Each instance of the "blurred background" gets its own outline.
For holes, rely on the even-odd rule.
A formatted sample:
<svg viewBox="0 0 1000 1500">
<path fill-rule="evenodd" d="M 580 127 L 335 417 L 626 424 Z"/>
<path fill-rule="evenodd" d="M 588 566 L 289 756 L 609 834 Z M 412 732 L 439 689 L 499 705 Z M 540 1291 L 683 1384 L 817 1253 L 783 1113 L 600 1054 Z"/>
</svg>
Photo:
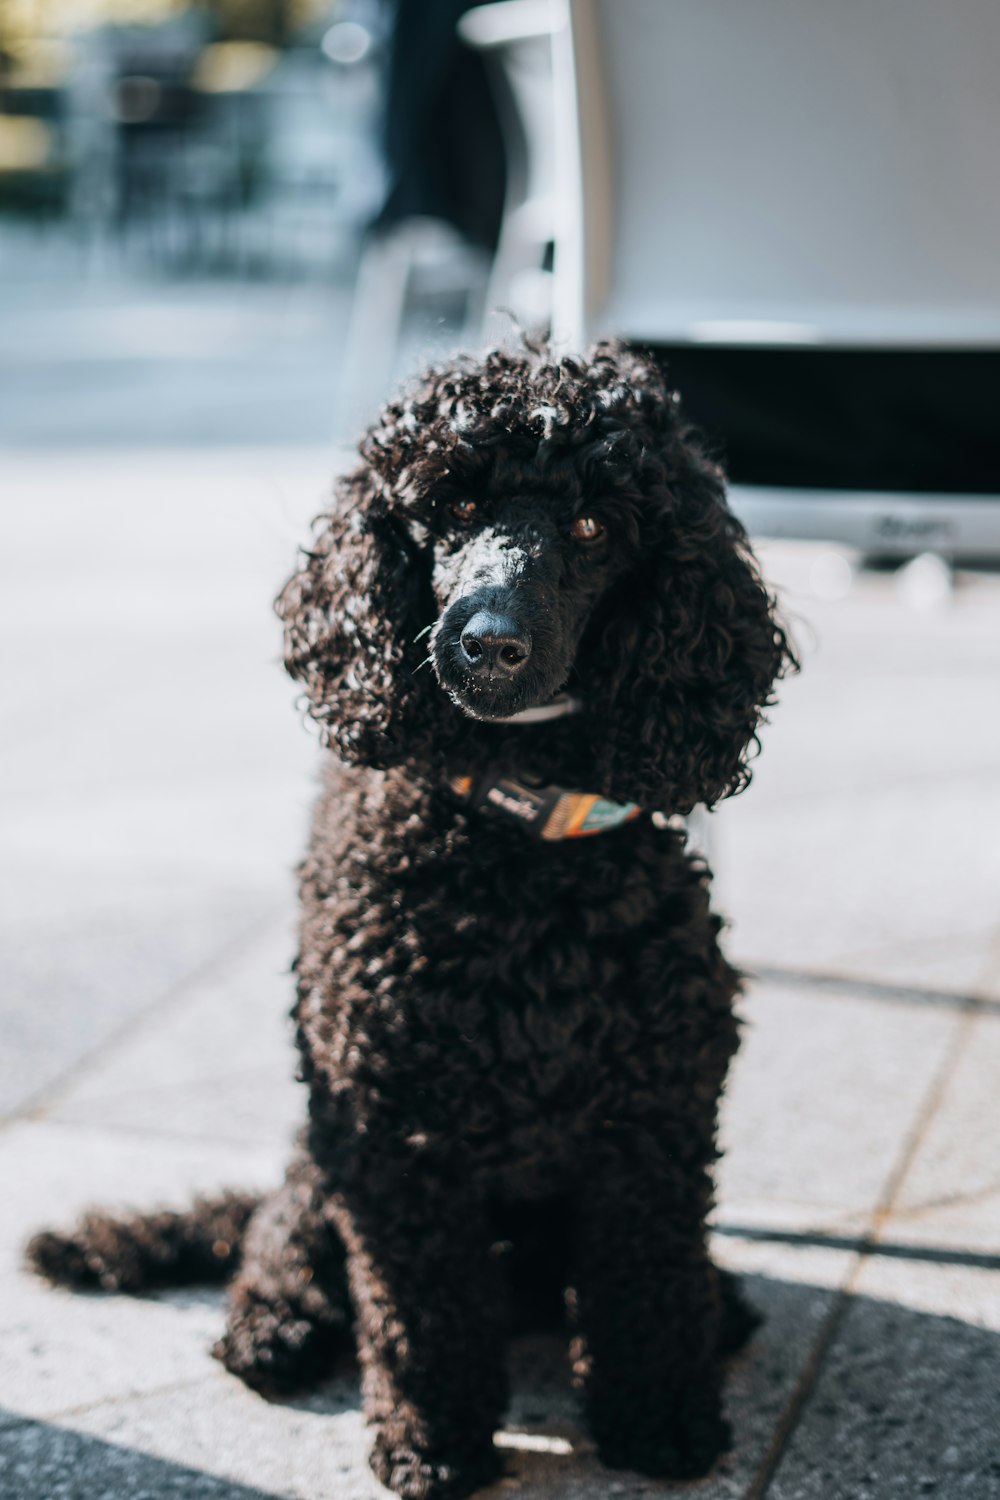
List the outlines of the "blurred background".
<svg viewBox="0 0 1000 1500">
<path fill-rule="evenodd" d="M 353 288 L 363 239 L 380 214 L 392 215 L 390 167 L 383 152 L 392 5 L 380 0 L 220 0 L 219 4 L 189 5 L 173 0 L 10 0 L 0 15 L 0 333 L 6 357 L 19 356 L 18 379 L 5 384 L 0 440 L 8 444 L 323 443 L 332 437 Z M 442 322 L 460 320 L 474 272 L 462 266 L 428 303 L 416 337 L 427 344 Z M 462 243 L 454 255 L 477 259 Z"/>
<path fill-rule="evenodd" d="M 282 672 L 273 600 L 362 427 L 397 380 L 436 353 L 540 331 L 569 346 L 615 332 L 655 350 L 733 477 L 732 495 L 799 643 L 804 672 L 783 686 L 752 788 L 696 828 L 711 857 L 731 955 L 756 975 L 745 1002 L 746 1038 L 727 1101 L 717 1254 L 757 1277 L 769 1324 L 734 1385 L 738 1460 L 713 1495 L 800 1496 L 997 1495 L 995 1389 L 1000 1377 L 1000 909 L 1000 203 L 999 10 L 992 1 L 572 0 L 1 0 L 0 12 L 0 988 L 0 1165 L 13 1195 L 3 1228 L 1 1426 L 22 1468 L 0 1495 L 42 1500 L 79 1471 L 90 1499 L 179 1484 L 184 1495 L 341 1497 L 326 1459 L 338 1441 L 357 1496 L 367 1495 L 355 1391 L 304 1415 L 231 1390 L 203 1356 L 220 1317 L 213 1300 L 132 1305 L 62 1300 L 16 1272 L 23 1236 L 91 1201 L 184 1199 L 192 1187 L 273 1181 L 302 1110 L 284 1018 L 291 1000 L 295 864 L 304 843 L 319 754 Z M 526 1496 L 607 1494 L 585 1447 L 563 1490 L 526 1469 Z M 175 1395 L 151 1408 L 143 1394 L 173 1382 Z M 517 1408 L 563 1412 L 551 1393 Z"/>
</svg>

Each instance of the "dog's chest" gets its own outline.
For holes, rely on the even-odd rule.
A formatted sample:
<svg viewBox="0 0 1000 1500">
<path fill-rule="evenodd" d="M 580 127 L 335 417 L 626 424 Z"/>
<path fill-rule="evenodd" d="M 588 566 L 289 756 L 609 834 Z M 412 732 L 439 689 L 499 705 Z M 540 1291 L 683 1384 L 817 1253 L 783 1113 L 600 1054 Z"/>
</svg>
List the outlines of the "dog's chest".
<svg viewBox="0 0 1000 1500">
<path fill-rule="evenodd" d="M 668 838 L 637 826 L 593 838 L 588 848 L 533 846 L 517 828 L 508 839 L 415 839 L 411 847 L 370 853 L 353 839 L 326 877 L 304 881 L 305 931 L 299 970 L 299 1035 L 312 1085 L 314 1110 L 356 1120 L 371 1139 L 384 1133 L 411 1143 L 464 1139 L 479 1160 L 511 1163 L 562 1157 L 606 1119 L 619 1118 L 654 1087 L 683 1025 L 671 972 L 693 905 L 704 907 L 704 886 Z"/>
<path fill-rule="evenodd" d="M 663 946 L 662 902 L 643 867 L 609 867 L 607 859 L 598 871 L 590 861 L 579 861 L 575 876 L 555 862 L 525 863 L 517 872 L 466 863 L 459 873 L 442 866 L 435 881 L 398 891 L 387 888 L 368 907 L 365 922 L 337 949 L 333 989 L 356 1000 L 343 1015 L 345 1057 L 363 1057 L 398 1077 L 418 1058 L 436 1078 L 470 1090 L 464 1106 L 475 1114 L 501 1098 L 505 1114 L 577 1111 L 598 1094 L 601 1080 L 614 1070 L 616 1057 L 635 1053 L 636 1030 L 656 988 L 657 950 Z"/>
</svg>

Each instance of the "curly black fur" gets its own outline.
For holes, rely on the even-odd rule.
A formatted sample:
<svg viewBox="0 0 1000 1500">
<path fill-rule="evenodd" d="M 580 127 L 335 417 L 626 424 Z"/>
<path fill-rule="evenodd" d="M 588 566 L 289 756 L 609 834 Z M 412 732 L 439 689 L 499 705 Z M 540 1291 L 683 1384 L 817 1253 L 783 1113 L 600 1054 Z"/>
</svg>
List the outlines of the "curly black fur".
<svg viewBox="0 0 1000 1500">
<path fill-rule="evenodd" d="M 254 1194 L 224 1193 L 216 1199 L 199 1198 L 183 1213 L 168 1211 L 117 1218 L 96 1211 L 83 1217 L 72 1237 L 46 1231 L 33 1236 L 27 1247 L 28 1258 L 36 1269 L 53 1281 L 84 1287 L 133 1292 L 160 1287 L 227 1282 L 239 1260 L 240 1244 L 259 1200 Z"/>
<path fill-rule="evenodd" d="M 706 1253 L 718 1097 L 738 1037 L 732 1007 L 740 978 L 720 953 L 705 866 L 685 853 L 682 836 L 647 817 L 590 840 L 537 843 L 517 823 L 463 810 L 447 786 L 451 775 L 511 771 L 675 814 L 743 789 L 760 714 L 792 656 L 713 463 L 706 457 L 655 366 L 617 345 L 600 345 L 583 359 L 501 351 L 432 371 L 382 414 L 278 606 L 286 627 L 286 659 L 331 750 L 300 885 L 303 907 L 295 1015 L 310 1122 L 283 1189 L 259 1206 L 246 1231 L 221 1358 L 251 1384 L 275 1389 L 323 1372 L 354 1318 L 377 1476 L 406 1497 L 461 1497 L 496 1474 L 493 1434 L 505 1411 L 505 1280 L 539 1309 L 570 1288 L 573 1370 L 600 1453 L 608 1463 L 681 1478 L 704 1473 L 728 1442 L 720 1398 L 722 1356 L 748 1335 L 754 1319 Z M 74 1235 L 35 1240 L 34 1261 L 51 1278 L 135 1287 L 164 1270 L 144 1220 L 88 1219 Z M 499 722 L 567 686 L 582 704 L 579 714 L 539 725 Z M 467 649 L 470 624 L 487 616 L 520 644 L 506 662 Z M 191 1243 L 211 1248 L 219 1206 L 205 1204 L 192 1216 Z"/>
</svg>

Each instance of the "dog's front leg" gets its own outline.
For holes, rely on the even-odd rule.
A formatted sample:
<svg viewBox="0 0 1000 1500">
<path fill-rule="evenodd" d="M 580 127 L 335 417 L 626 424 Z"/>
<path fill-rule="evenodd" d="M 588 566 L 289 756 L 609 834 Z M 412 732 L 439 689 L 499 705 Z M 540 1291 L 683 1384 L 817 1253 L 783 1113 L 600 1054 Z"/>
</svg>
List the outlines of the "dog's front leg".
<svg viewBox="0 0 1000 1500">
<path fill-rule="evenodd" d="M 703 1217 L 709 1200 L 708 1180 L 703 1170 L 693 1170 L 689 1151 L 650 1150 L 647 1137 L 646 1149 L 635 1139 L 602 1151 L 578 1203 L 573 1280 L 577 1333 L 573 1351 L 575 1379 L 583 1391 L 587 1421 L 603 1462 L 660 1477 L 691 1478 L 704 1474 L 728 1444 L 728 1428 L 721 1415 L 721 1366 L 718 1352 L 721 1303 L 717 1274 L 706 1253 Z"/>
<path fill-rule="evenodd" d="M 226 1331 L 214 1351 L 228 1369 L 252 1386 L 275 1394 L 307 1385 L 325 1375 L 338 1352 L 349 1345 L 351 1318 L 343 1249 L 326 1211 L 328 1189 L 322 1173 L 304 1149 L 292 1160 L 282 1186 L 262 1201 L 249 1222 L 242 1248 L 240 1269 L 230 1288 L 230 1303 Z"/>
<path fill-rule="evenodd" d="M 390 1164 L 368 1161 L 348 1189 L 334 1197 L 335 1218 L 348 1251 L 348 1267 L 364 1381 L 365 1413 L 375 1432 L 370 1464 L 379 1480 L 411 1500 L 456 1500 L 494 1479 L 500 1467 L 492 1439 L 503 1413 L 507 1396 L 502 1334 L 502 1298 L 483 1208 L 452 1174 L 423 1166 Z"/>
</svg>

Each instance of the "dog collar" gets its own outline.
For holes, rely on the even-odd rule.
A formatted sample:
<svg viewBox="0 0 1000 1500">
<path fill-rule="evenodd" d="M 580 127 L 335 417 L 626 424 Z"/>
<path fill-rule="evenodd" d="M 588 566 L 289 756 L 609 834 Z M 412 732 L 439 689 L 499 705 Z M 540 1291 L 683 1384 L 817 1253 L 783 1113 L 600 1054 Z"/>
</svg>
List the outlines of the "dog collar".
<svg viewBox="0 0 1000 1500">
<path fill-rule="evenodd" d="M 578 712 L 581 706 L 580 700 L 564 693 L 556 696 L 547 703 L 525 709 L 511 716 L 491 721 L 502 724 L 535 724 L 557 719 Z"/>
<path fill-rule="evenodd" d="M 641 810 L 635 803 L 619 804 L 597 796 L 552 785 L 534 785 L 509 777 L 487 775 L 483 777 L 457 776 L 450 780 L 451 790 L 470 808 L 509 817 L 522 825 L 531 836 L 547 841 L 557 841 L 596 835 L 624 825 L 638 817 Z"/>
</svg>

